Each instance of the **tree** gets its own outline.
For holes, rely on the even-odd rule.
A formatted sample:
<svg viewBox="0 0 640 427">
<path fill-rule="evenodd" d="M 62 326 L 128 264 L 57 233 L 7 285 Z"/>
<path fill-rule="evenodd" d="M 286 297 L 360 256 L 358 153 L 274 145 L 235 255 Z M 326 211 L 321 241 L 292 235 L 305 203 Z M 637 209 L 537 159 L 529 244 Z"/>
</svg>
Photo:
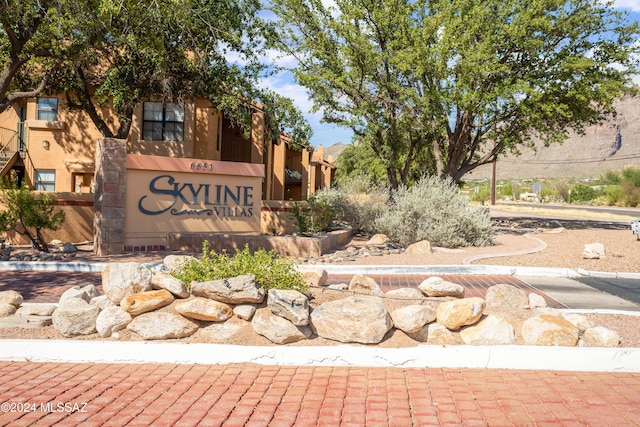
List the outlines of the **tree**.
<svg viewBox="0 0 640 427">
<path fill-rule="evenodd" d="M 1 58 L 7 70 L 0 85 L 27 88 L 37 84 L 37 88 L 3 97 L 7 106 L 24 97 L 36 95 L 44 91 L 66 94 L 66 108 L 84 110 L 104 137 L 128 138 L 134 110 L 141 102 L 153 99 L 179 103 L 197 96 L 205 96 L 235 124 L 250 133 L 253 112 L 261 108 L 265 113 L 268 134 L 266 140 L 277 139 L 282 131 L 289 131 L 296 145 L 306 148 L 311 130 L 291 101 L 258 87 L 258 78 L 271 70 L 259 60 L 263 41 L 270 27 L 257 16 L 261 6 L 260 0 L 188 0 L 173 2 L 160 2 L 149 0 L 32 0 L 17 6 L 8 0 L 0 9 L 4 31 L 0 32 L 0 45 L 12 48 Z M 116 119 L 104 115 L 104 105 L 112 106 Z M 239 58 L 235 63 L 227 58 Z"/>
<path fill-rule="evenodd" d="M 40 251 L 48 252 L 48 245 L 42 234 L 42 229 L 55 230 L 60 229 L 65 220 L 65 213 L 60 210 L 55 210 L 54 200 L 48 193 L 38 193 L 23 187 L 11 186 L 2 190 L 5 210 L 0 213 L 0 230 L 7 231 L 12 230 L 28 238 L 34 248 Z"/>
<path fill-rule="evenodd" d="M 308 89 L 316 110 L 322 110 L 326 121 L 350 127 L 363 142 L 368 144 L 385 166 L 389 185 L 394 188 L 407 183 L 411 166 L 421 156 L 423 169 L 433 168 L 439 176 L 459 182 L 465 174 L 507 152 L 518 153 L 519 147 L 540 139 L 547 144 L 563 142 L 570 128 L 580 132 L 587 125 L 597 123 L 614 112 L 613 101 L 624 92 L 632 90 L 630 76 L 638 70 L 638 24 L 628 22 L 627 15 L 612 8 L 612 3 L 598 0 L 493 0 L 480 2 L 469 0 L 338 0 L 330 7 L 317 0 L 273 0 L 273 11 L 279 16 L 279 48 L 297 58 L 298 64 L 293 71 L 297 81 Z"/>
<path fill-rule="evenodd" d="M 2 67 L 0 77 L 0 113 L 24 99 L 36 96 L 44 91 L 52 76 L 63 58 L 71 59 L 78 55 L 83 42 L 79 32 L 71 30 L 77 28 L 73 16 L 83 16 L 78 13 L 83 0 L 5 0 L 0 5 L 0 66 Z"/>
</svg>

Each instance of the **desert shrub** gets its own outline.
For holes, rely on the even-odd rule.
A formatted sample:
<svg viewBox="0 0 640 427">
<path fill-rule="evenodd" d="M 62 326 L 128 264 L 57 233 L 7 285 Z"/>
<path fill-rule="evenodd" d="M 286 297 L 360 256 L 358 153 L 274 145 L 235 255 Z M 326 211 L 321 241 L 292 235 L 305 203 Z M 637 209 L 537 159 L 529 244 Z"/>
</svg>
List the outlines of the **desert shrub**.
<svg viewBox="0 0 640 427">
<path fill-rule="evenodd" d="M 637 206 L 640 202 L 640 168 L 628 167 L 618 171 L 609 171 L 600 178 L 600 181 L 608 185 L 606 192 L 606 202 L 610 205 L 633 207 Z"/>
<path fill-rule="evenodd" d="M 305 236 L 311 236 L 319 232 L 326 230 L 330 223 L 334 215 L 332 206 L 326 200 L 320 199 L 316 195 L 309 197 L 306 202 L 301 203 L 295 202 L 293 210 L 293 215 L 299 234 Z"/>
<path fill-rule="evenodd" d="M 294 262 L 280 256 L 273 251 L 267 251 L 263 249 L 253 252 L 246 246 L 241 250 L 237 250 L 234 256 L 224 251 L 217 253 L 209 248 L 208 242 L 204 241 L 203 246 L 203 254 L 200 260 L 189 260 L 179 269 L 172 272 L 173 276 L 188 284 L 194 281 L 201 281 L 216 280 L 234 277 L 245 274 L 251 274 L 255 275 L 257 283 L 263 286 L 265 290 L 274 289 L 289 289 L 301 291 L 307 290 L 303 277 L 295 268 Z"/>
<path fill-rule="evenodd" d="M 578 183 L 573 188 L 570 197 L 571 204 L 591 202 L 604 194 L 604 192 L 591 186 L 586 184 Z"/>
<path fill-rule="evenodd" d="M 332 207 L 335 221 L 344 223 L 351 227 L 355 233 L 362 232 L 368 234 L 374 234 L 376 231 L 374 225 L 375 219 L 387 210 L 387 205 L 388 193 L 386 189 L 380 186 L 374 185 L 369 183 L 364 180 L 355 178 L 338 187 L 324 189 L 315 194 L 316 199 L 324 201 Z"/>
<path fill-rule="evenodd" d="M 375 222 L 376 229 L 398 243 L 406 245 L 423 240 L 429 240 L 433 245 L 442 247 L 483 246 L 493 244 L 493 236 L 494 232 L 488 210 L 470 206 L 465 198 L 459 194 L 456 185 L 450 180 L 442 180 L 436 177 L 424 177 L 416 185 L 410 188 L 402 187 L 394 194 L 393 201 L 388 211 L 378 218 Z"/>
</svg>

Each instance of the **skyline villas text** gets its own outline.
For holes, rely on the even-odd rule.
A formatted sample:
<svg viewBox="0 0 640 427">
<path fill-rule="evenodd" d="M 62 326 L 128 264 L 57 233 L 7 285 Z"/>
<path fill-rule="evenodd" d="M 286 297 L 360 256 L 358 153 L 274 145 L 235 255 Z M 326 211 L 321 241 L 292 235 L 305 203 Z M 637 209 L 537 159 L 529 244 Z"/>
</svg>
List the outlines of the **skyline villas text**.
<svg viewBox="0 0 640 427">
<path fill-rule="evenodd" d="M 138 201 L 138 210 L 147 215 L 158 215 L 168 212 L 173 215 L 205 215 L 210 216 L 215 214 L 220 217 L 253 217 L 253 194 L 254 188 L 250 186 L 232 186 L 220 184 L 188 183 L 178 183 L 172 175 L 159 175 L 149 182 L 149 191 L 151 195 L 144 195 Z M 145 206 L 145 199 L 148 203 L 152 195 L 165 196 L 170 196 L 172 199 L 166 207 L 154 210 Z M 175 204 L 181 201 L 191 208 L 185 209 L 177 209 Z"/>
</svg>

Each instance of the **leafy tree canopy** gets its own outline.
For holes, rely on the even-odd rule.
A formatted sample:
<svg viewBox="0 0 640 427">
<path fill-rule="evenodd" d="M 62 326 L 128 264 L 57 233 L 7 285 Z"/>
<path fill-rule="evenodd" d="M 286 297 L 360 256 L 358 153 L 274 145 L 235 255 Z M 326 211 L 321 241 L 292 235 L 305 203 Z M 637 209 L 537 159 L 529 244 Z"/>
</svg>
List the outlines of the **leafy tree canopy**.
<svg viewBox="0 0 640 427">
<path fill-rule="evenodd" d="M 457 182 L 467 173 L 479 166 L 490 163 L 506 152 L 518 153 L 519 147 L 539 138 L 547 144 L 563 142 L 569 129 L 580 131 L 587 125 L 597 123 L 614 112 L 613 99 L 632 88 L 630 76 L 638 71 L 638 23 L 630 23 L 625 13 L 612 9 L 612 1 L 592 0 L 364 0 L 337 0 L 329 6 L 319 0 L 272 0 L 273 10 L 279 17 L 278 47 L 299 59 L 294 71 L 297 81 L 308 89 L 317 110 L 322 110 L 326 121 L 351 127 L 359 138 L 370 147 L 385 167 L 389 185 L 394 188 L 408 180 L 412 164 L 417 163 L 426 171 L 431 167 L 442 177 L 450 177 Z"/>
<path fill-rule="evenodd" d="M 288 131 L 299 148 L 307 146 L 311 131 L 301 114 L 290 101 L 257 86 L 258 78 L 270 71 L 257 55 L 262 51 L 264 38 L 270 32 L 269 25 L 258 18 L 261 0 L 186 0 L 182 1 L 126 0 L 7 0 L 0 7 L 2 28 L 0 42 L 5 48 L 0 53 L 0 60 L 5 69 L 0 82 L 5 108 L 23 96 L 15 95 L 26 91 L 30 97 L 43 91 L 67 94 L 67 107 L 81 109 L 87 112 L 103 136 L 125 138 L 129 133 L 134 108 L 145 100 L 158 99 L 168 102 L 181 102 L 195 96 L 206 96 L 236 125 L 243 127 L 247 134 L 251 128 L 251 113 L 257 109 L 264 110 L 269 134 L 267 140 L 278 138 L 281 131 Z M 100 107 L 109 102 L 116 111 L 116 120 L 107 120 Z M 46 39 L 55 44 L 46 55 L 40 53 L 41 48 L 47 46 Z M 13 33 L 25 34 L 22 39 L 13 37 Z M 15 60 L 14 50 L 22 55 Z"/>
</svg>

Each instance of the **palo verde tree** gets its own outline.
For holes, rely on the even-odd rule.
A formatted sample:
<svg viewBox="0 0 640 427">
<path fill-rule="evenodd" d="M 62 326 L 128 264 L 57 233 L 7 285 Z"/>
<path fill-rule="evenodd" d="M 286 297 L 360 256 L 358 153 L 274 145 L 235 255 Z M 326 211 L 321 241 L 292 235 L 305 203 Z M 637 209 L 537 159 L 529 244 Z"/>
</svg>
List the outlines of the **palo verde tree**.
<svg viewBox="0 0 640 427">
<path fill-rule="evenodd" d="M 413 163 L 459 182 L 465 174 L 482 165 L 492 162 L 505 152 L 518 153 L 520 147 L 539 139 L 548 144 L 563 142 L 570 128 L 580 132 L 587 125 L 597 123 L 614 112 L 613 100 L 633 87 L 630 78 L 638 70 L 638 24 L 629 22 L 625 13 L 613 9 L 613 2 L 598 0 L 492 0 L 479 2 L 471 0 L 336 0 L 329 5 L 319 0 L 272 0 L 273 10 L 279 18 L 278 48 L 296 57 L 299 63 L 293 71 L 298 82 L 307 88 L 317 110 L 322 110 L 326 121 L 351 127 L 360 140 L 369 145 L 386 168 L 388 183 L 392 189 L 406 183 Z"/>
</svg>

